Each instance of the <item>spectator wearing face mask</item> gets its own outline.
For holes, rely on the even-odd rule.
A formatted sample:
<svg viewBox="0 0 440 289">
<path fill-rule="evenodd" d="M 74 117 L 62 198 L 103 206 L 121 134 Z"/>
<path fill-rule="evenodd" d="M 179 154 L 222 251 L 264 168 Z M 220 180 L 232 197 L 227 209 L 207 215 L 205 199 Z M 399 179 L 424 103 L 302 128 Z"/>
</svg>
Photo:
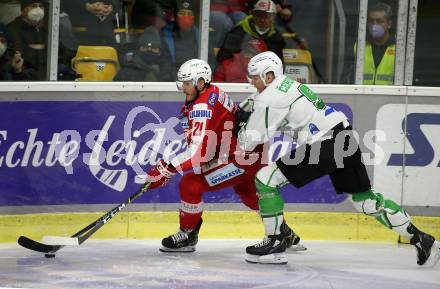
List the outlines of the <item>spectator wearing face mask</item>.
<svg viewBox="0 0 440 289">
<path fill-rule="evenodd" d="M 21 57 L 27 62 L 30 67 L 36 71 L 36 80 L 46 80 L 47 46 L 47 23 L 45 20 L 45 11 L 42 1 L 36 0 L 21 0 L 21 15 L 11 22 L 8 26 L 8 28 L 11 33 L 13 40 L 11 44 L 12 49 L 19 52 Z"/>
<path fill-rule="evenodd" d="M 173 20 L 161 30 L 163 41 L 171 56 L 176 71 L 181 65 L 189 59 L 197 58 L 199 49 L 199 31 L 195 24 L 195 16 L 194 11 L 198 11 L 194 1 L 186 0 L 178 0 L 176 5 L 177 9 Z"/>
<path fill-rule="evenodd" d="M 392 9 L 388 4 L 382 3 L 376 3 L 368 12 L 368 17 L 367 21 L 368 25 L 368 33 L 364 55 L 364 67 L 363 84 L 374 85 L 393 85 L 394 81 L 395 53 L 395 37 L 394 33 L 391 33 L 392 25 Z"/>
<path fill-rule="evenodd" d="M 162 54 L 162 45 L 159 33 L 154 26 L 150 26 L 145 28 L 144 32 L 138 41 L 138 46 L 136 52 L 127 54 L 121 68 L 118 72 L 113 81 L 171 81 L 174 77 L 175 73 L 172 69 L 171 59 L 166 54 Z"/>
<path fill-rule="evenodd" d="M 233 58 L 233 55 L 241 50 L 241 45 L 246 35 L 248 35 L 255 39 L 263 41 L 267 46 L 268 50 L 274 52 L 282 59 L 283 55 L 282 51 L 286 46 L 286 42 L 279 30 L 275 27 L 274 22 L 275 16 L 277 12 L 275 3 L 270 0 L 259 0 L 255 5 L 250 16 L 248 16 L 241 21 L 226 35 L 225 40 L 217 55 L 217 62 L 220 63 L 227 59 Z"/>
</svg>

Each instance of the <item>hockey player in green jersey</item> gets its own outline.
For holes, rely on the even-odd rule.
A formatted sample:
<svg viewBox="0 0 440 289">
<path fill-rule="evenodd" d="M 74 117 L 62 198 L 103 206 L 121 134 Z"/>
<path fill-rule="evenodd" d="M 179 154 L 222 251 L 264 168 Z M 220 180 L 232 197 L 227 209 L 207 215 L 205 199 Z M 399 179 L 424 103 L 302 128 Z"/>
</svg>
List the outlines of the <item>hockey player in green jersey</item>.
<svg viewBox="0 0 440 289">
<path fill-rule="evenodd" d="M 419 230 L 412 222 L 406 211 L 396 203 L 373 190 L 365 167 L 362 161 L 358 143 L 353 134 L 352 128 L 345 114 L 327 105 L 305 85 L 297 82 L 284 75 L 282 63 L 278 56 L 272 52 L 267 51 L 254 56 L 248 64 L 248 78 L 257 90 L 252 102 L 252 112 L 238 133 L 239 146 L 245 151 L 252 151 L 256 146 L 269 140 L 279 131 L 294 138 L 297 144 L 293 151 L 258 171 L 255 181 L 259 198 L 260 213 L 264 223 L 266 236 L 262 242 L 246 248 L 246 261 L 254 263 L 266 263 L 287 264 L 284 236 L 280 229 L 283 219 L 284 201 L 280 193 L 280 188 L 288 183 L 301 187 L 322 176 L 329 175 L 337 193 L 350 193 L 352 202 L 357 210 L 375 218 L 384 225 L 410 240 L 417 250 L 417 261 L 418 265 L 435 264 L 440 256 L 439 243 L 435 241 L 434 237 Z M 344 155 L 350 148 L 355 153 Z"/>
</svg>

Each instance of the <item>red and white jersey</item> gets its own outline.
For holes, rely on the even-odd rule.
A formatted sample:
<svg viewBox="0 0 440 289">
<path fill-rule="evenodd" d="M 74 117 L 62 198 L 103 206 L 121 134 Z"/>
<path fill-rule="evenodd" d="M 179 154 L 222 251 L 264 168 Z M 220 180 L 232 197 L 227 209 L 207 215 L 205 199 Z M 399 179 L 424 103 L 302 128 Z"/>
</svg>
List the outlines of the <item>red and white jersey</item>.
<svg viewBox="0 0 440 289">
<path fill-rule="evenodd" d="M 172 159 L 171 163 L 175 168 L 179 168 L 184 171 L 193 168 L 197 168 L 216 158 L 233 155 L 237 142 L 236 138 L 232 134 L 235 121 L 235 117 L 234 113 L 236 106 L 227 94 L 212 84 L 193 101 L 187 104 L 183 112 L 183 123 L 187 121 L 186 134 L 186 138 L 188 145 L 187 149 Z"/>
</svg>

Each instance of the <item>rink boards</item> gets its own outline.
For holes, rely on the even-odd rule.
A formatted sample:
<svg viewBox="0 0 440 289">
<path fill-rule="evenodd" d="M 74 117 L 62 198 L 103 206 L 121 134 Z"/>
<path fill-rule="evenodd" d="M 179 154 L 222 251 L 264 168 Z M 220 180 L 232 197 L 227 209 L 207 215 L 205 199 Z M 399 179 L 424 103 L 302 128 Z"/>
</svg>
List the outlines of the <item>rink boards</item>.
<svg viewBox="0 0 440 289">
<path fill-rule="evenodd" d="M 183 96 L 177 92 L 173 83 L 123 83 L 100 84 L 86 83 L 38 83 L 28 84 L 0 84 L 0 185 L 0 223 L 5 229 L 51 219 L 75 221 L 100 216 L 92 212 L 105 211 L 113 204 L 123 202 L 139 185 L 134 182 L 135 177 L 153 165 L 164 155 L 171 156 L 184 148 L 179 120 L 174 117 L 179 115 Z M 440 133 L 440 88 L 310 85 L 329 105 L 348 115 L 358 133 L 364 156 L 375 190 L 401 203 L 412 215 L 425 216 L 423 222 L 438 229 L 437 219 L 440 215 Z M 356 214 L 346 196 L 336 194 L 328 178 L 323 178 L 299 190 L 288 185 L 283 191 L 289 218 L 305 217 L 297 223 L 308 223 L 304 228 L 307 237 L 313 239 L 336 238 L 319 227 L 323 220 L 333 220 L 325 228 L 355 223 L 347 228 L 356 232 L 351 234 L 339 233 L 347 239 L 362 239 L 363 216 Z M 151 237 L 161 236 L 169 228 L 175 229 L 177 221 L 179 175 L 165 188 L 149 192 L 143 196 L 119 218 L 112 221 L 114 227 L 118 221 L 124 222 L 119 229 L 109 229 L 108 237 L 117 237 L 126 231 L 126 237 L 149 237 L 136 229 L 136 224 L 157 216 L 163 217 L 165 224 Z M 253 229 L 243 230 L 237 221 L 230 222 L 235 229 L 226 229 L 223 219 L 253 218 L 239 202 L 239 198 L 230 189 L 204 196 L 213 223 L 206 227 L 208 237 L 227 236 L 229 230 L 249 234 L 262 234 L 258 218 L 251 222 Z M 238 102 L 253 91 L 248 85 L 223 84 L 223 88 Z M 0 241 L 12 240 L 3 233 Z M 386 233 L 384 239 L 396 237 Z M 71 212 L 84 213 L 72 217 Z M 44 213 L 47 215 L 33 215 L 29 213 Z M 151 211 L 142 214 L 134 211 Z M 129 222 L 132 218 L 142 221 Z"/>
<path fill-rule="evenodd" d="M 303 240 L 365 241 L 386 242 L 408 242 L 400 238 L 397 234 L 381 225 L 373 218 L 357 213 L 341 212 L 337 213 L 329 212 L 286 212 L 285 217 L 287 222 Z M 0 215 L 1 242 L 15 242 L 20 235 L 25 235 L 36 240 L 40 240 L 46 235 L 69 236 L 102 215 L 101 213 L 54 213 L 34 214 Z M 164 212 L 124 212 L 114 218 L 93 236 L 94 239 L 160 239 L 176 232 L 179 223 L 178 212 Z M 203 215 L 204 223 L 200 233 L 200 238 L 204 239 L 208 238 L 257 239 L 264 235 L 264 231 L 261 221 L 255 212 L 231 211 L 205 211 Z M 440 240 L 440 217 L 414 216 L 413 219 L 419 228 L 430 233 Z"/>
</svg>

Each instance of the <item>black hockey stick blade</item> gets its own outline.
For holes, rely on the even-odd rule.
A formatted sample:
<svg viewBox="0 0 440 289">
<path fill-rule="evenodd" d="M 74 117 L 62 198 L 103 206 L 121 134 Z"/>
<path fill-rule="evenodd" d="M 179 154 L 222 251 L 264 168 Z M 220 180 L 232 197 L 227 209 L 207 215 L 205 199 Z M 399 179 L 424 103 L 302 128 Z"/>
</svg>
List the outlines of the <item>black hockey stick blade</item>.
<svg viewBox="0 0 440 289">
<path fill-rule="evenodd" d="M 124 202 L 120 204 L 87 226 L 70 237 L 73 238 L 78 238 L 78 245 L 80 245 L 85 241 L 118 213 L 134 200 L 145 193 L 149 187 L 150 183 L 145 183 L 136 193 L 132 195 Z M 25 248 L 35 251 L 45 253 L 53 253 L 59 250 L 65 246 L 63 245 L 50 245 L 38 242 L 28 238 L 24 236 L 20 236 L 18 240 L 18 244 Z"/>
<path fill-rule="evenodd" d="M 57 251 L 63 246 L 55 245 L 49 245 L 38 242 L 28 238 L 24 236 L 20 236 L 18 240 L 18 244 L 27 249 L 43 253 L 52 253 Z"/>
</svg>

